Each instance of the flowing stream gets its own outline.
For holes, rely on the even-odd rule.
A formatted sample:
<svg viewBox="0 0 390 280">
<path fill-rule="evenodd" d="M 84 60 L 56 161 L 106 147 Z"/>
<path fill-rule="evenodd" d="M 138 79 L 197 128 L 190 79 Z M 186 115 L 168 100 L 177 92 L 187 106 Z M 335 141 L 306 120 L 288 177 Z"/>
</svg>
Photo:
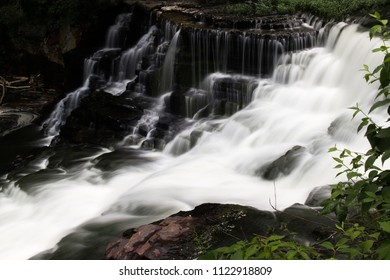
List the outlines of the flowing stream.
<svg viewBox="0 0 390 280">
<path fill-rule="evenodd" d="M 163 218 L 180 210 L 189 210 L 204 202 L 235 203 L 271 210 L 273 206 L 282 209 L 296 203 L 303 203 L 313 188 L 337 181 L 332 159 L 326 150 L 335 145 L 363 151 L 368 145 L 362 136 L 356 136 L 356 121 L 351 121 L 351 112 L 347 108 L 359 102 L 365 109 L 372 101 L 376 86 L 366 84 L 359 70 L 364 63 L 375 67 L 380 61 L 381 56 L 372 54 L 371 50 L 378 42 L 369 40 L 368 33 L 358 31 L 358 26 L 340 23 L 332 25 L 325 46 L 316 46 L 311 36 L 306 44 L 298 38 L 302 46 L 283 50 L 278 40 L 253 44 L 243 34 L 242 56 L 249 60 L 247 46 L 252 44 L 251 55 L 262 48 L 276 48 L 277 62 L 274 58 L 258 63 L 258 67 L 273 67 L 272 75 L 262 78 L 257 74 L 245 73 L 245 59 L 236 74 L 230 73 L 221 60 L 229 54 L 221 52 L 219 61 L 215 58 L 215 66 L 207 66 L 194 63 L 192 75 L 196 86 L 186 96 L 187 128 L 181 132 L 161 151 L 144 151 L 123 141 L 113 148 L 91 148 L 68 151 L 57 147 L 56 154 L 49 153 L 36 159 L 22 172 L 4 183 L 0 193 L 0 259 L 52 258 L 98 258 L 106 243 L 120 236 L 121 231 Z M 156 54 L 157 50 L 151 46 L 155 27 L 152 26 L 135 46 L 123 52 L 119 61 L 119 72 L 110 75 L 107 86 L 133 78 L 143 56 Z M 66 118 L 77 105 L 82 95 L 88 93 L 88 77 L 98 74 L 98 65 L 87 60 L 85 78 L 86 84 L 64 99 L 46 122 L 50 135 L 57 135 Z M 167 41 L 171 43 L 161 64 L 164 82 L 159 92 L 167 99 L 173 87 L 175 53 L 180 44 L 180 30 L 175 30 L 160 43 Z M 299 146 L 299 159 L 290 173 L 268 181 L 262 176 L 265 167 L 294 148 Z M 218 100 L 218 82 L 222 79 L 236 83 L 230 89 L 224 108 L 224 116 L 215 117 Z M 202 44 L 207 44 L 197 32 L 191 37 L 194 44 L 192 56 L 194 60 L 205 55 Z M 107 37 L 107 50 L 118 48 L 122 37 L 113 33 Z M 156 116 L 163 108 L 161 98 L 153 112 L 146 112 L 140 123 Z M 229 44 L 228 33 L 214 34 L 218 44 Z M 198 83 L 205 67 L 214 69 Z M 200 112 L 212 106 L 208 117 L 200 118 Z M 116 32 L 124 27 L 118 23 L 109 32 Z M 244 90 L 237 91 L 237 84 L 244 85 Z M 127 23 L 132 17 L 122 17 Z M 53 164 L 57 159 L 62 165 Z M 153 119 L 148 124 L 155 124 Z"/>
</svg>

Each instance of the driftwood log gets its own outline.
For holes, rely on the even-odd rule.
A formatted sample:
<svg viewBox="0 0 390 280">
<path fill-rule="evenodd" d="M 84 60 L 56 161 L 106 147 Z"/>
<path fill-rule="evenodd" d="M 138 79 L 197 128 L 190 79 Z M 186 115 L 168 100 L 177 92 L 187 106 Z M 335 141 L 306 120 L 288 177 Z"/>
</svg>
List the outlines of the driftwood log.
<svg viewBox="0 0 390 280">
<path fill-rule="evenodd" d="M 8 80 L 1 76 L 0 77 L 0 104 L 1 105 L 6 93 L 8 89 L 14 89 L 21 90 L 30 89 L 32 86 L 32 81 L 35 81 L 36 78 L 33 76 L 29 78 L 27 77 L 14 77 L 12 81 L 8 81 Z M 26 82 L 29 81 L 27 85 L 18 85 L 18 84 Z"/>
</svg>

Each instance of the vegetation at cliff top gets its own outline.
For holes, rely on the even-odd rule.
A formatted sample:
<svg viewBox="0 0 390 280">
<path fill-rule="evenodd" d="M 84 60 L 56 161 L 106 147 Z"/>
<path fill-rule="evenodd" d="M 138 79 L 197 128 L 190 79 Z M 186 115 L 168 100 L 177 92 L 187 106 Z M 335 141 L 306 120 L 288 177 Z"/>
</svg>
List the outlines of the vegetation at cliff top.
<svg viewBox="0 0 390 280">
<path fill-rule="evenodd" d="M 326 18 L 342 19 L 351 15 L 364 15 L 373 10 L 378 10 L 382 5 L 389 4 L 389 0 L 329 0 L 325 1 L 317 0 L 274 0 L 242 1 L 232 0 L 228 1 L 210 0 L 211 1 L 204 0 L 203 3 L 213 5 L 221 5 L 219 9 L 215 12 L 238 15 L 248 15 L 259 16 L 277 14 L 293 14 L 297 12 L 307 12 Z"/>
</svg>

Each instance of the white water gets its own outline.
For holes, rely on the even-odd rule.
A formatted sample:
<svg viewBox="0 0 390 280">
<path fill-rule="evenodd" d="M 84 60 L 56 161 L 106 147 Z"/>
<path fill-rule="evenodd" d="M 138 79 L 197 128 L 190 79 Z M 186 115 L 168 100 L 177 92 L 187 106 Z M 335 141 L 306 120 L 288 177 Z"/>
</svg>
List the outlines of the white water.
<svg viewBox="0 0 390 280">
<path fill-rule="evenodd" d="M 178 30 L 173 37 L 171 41 L 167 52 L 165 58 L 162 70 L 161 80 L 160 93 L 166 93 L 172 91 L 173 87 L 174 79 L 174 73 L 175 63 L 176 53 L 178 42 L 178 41 L 180 34 L 180 30 Z"/>
<path fill-rule="evenodd" d="M 303 202 L 314 187 L 336 182 L 331 156 L 326 150 L 336 143 L 356 149 L 365 149 L 366 144 L 361 137 L 356 137 L 356 126 L 349 121 L 352 113 L 345 108 L 357 103 L 369 103 L 376 85 L 368 86 L 364 81 L 359 70 L 362 64 L 377 65 L 380 58 L 372 55 L 371 50 L 377 42 L 370 42 L 367 33 L 357 33 L 355 25 L 344 28 L 336 44 L 332 40 L 336 39 L 339 29 L 333 28 L 327 48 L 319 48 L 294 54 L 284 62 L 292 61 L 293 65 L 281 65 L 270 80 L 259 80 L 257 89 L 253 92 L 253 102 L 230 118 L 217 120 L 202 120 L 181 134 L 168 145 L 164 153 L 150 153 L 147 157 L 153 157 L 155 161 L 141 166 L 131 166 L 117 170 L 113 179 L 106 181 L 102 179 L 102 174 L 91 165 L 84 166 L 81 173 L 55 182 L 44 183 L 37 189 L 27 194 L 15 186 L 0 194 L 0 259 L 23 259 L 50 248 L 76 226 L 93 218 L 102 222 L 122 216 L 141 219 L 144 223 L 181 210 L 188 210 L 199 204 L 206 202 L 237 203 L 254 206 L 263 209 L 272 209 L 270 203 L 280 209 L 297 202 Z M 300 145 L 306 148 L 301 162 L 289 176 L 278 179 L 274 182 L 263 180 L 254 174 L 257 169 L 281 156 L 295 145 Z M 190 142 L 190 133 L 196 130 L 204 133 L 193 149 L 175 158 L 170 153 L 180 154 L 188 150 Z M 332 135 L 328 135 L 328 129 L 334 120 L 339 120 Z"/>
<path fill-rule="evenodd" d="M 140 63 L 142 58 L 149 52 L 152 45 L 154 39 L 153 35 L 157 29 L 154 25 L 149 30 L 139 41 L 136 45 L 124 53 L 121 57 L 119 65 L 119 80 L 131 79 L 135 77 L 137 68 L 139 63 Z"/>
<path fill-rule="evenodd" d="M 72 92 L 67 94 L 67 96 L 60 101 L 56 106 L 54 110 L 49 117 L 43 124 L 44 129 L 46 134 L 51 138 L 59 134 L 61 126 L 65 124 L 67 118 L 69 117 L 73 110 L 80 106 L 81 99 L 87 95 L 89 91 L 88 86 L 89 82 L 88 78 L 85 82 L 83 87 L 79 88 Z"/>
<path fill-rule="evenodd" d="M 131 13 L 129 14 L 124 14 L 120 15 L 117 17 L 115 25 L 112 25 L 109 29 L 106 39 L 106 45 L 105 43 L 106 48 L 119 48 L 123 47 L 123 44 L 125 40 L 125 37 L 123 33 L 129 29 L 129 26 L 132 18 L 132 14 Z"/>
</svg>

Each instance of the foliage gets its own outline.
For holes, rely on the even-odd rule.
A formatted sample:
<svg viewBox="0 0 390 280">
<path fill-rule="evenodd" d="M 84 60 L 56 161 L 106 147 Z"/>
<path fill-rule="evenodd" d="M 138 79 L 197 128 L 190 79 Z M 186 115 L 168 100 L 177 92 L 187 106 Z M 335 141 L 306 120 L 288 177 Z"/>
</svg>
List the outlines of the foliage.
<svg viewBox="0 0 390 280">
<path fill-rule="evenodd" d="M 309 246 L 299 243 L 294 238 L 294 234 L 285 229 L 283 235 L 277 234 L 273 234 L 267 237 L 261 236 L 256 236 L 250 241 L 240 241 L 228 247 L 222 247 L 208 252 L 200 257 L 202 259 L 223 260 L 227 259 L 232 260 L 237 260 L 241 259 L 248 260 L 256 260 L 260 259 L 273 260 L 302 260 L 325 259 L 370 259 L 373 254 L 373 246 L 378 239 L 379 233 L 368 234 L 365 227 L 355 224 L 347 228 L 343 222 L 342 224 L 335 227 L 328 239 L 320 242 L 314 243 Z"/>
<path fill-rule="evenodd" d="M 259 236 L 261 235 L 255 236 L 251 241 L 240 241 L 228 247 L 222 247 L 208 252 L 200 257 L 200 259 L 224 260 L 228 259 L 233 260 L 247 260 L 266 259 L 279 260 L 302 259 L 302 260 L 317 259 L 321 256 L 319 253 L 311 247 L 300 244 L 294 241 L 295 235 L 286 229 L 285 225 L 281 225 L 281 229 L 282 234 L 273 233 L 269 237 Z"/>
<path fill-rule="evenodd" d="M 355 15 L 359 14 L 363 15 L 389 2 L 386 0 L 330 0 L 326 1 L 316 0 L 257 0 L 259 1 L 202 1 L 209 3 L 217 4 L 220 2 L 225 5 L 222 10 L 225 13 L 239 15 L 253 15 L 260 16 L 278 14 L 293 14 L 297 12 L 308 12 L 326 18 L 342 19 L 349 15 Z"/>
</svg>

